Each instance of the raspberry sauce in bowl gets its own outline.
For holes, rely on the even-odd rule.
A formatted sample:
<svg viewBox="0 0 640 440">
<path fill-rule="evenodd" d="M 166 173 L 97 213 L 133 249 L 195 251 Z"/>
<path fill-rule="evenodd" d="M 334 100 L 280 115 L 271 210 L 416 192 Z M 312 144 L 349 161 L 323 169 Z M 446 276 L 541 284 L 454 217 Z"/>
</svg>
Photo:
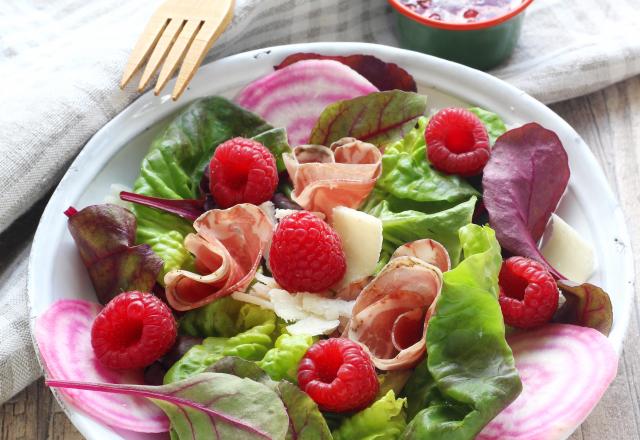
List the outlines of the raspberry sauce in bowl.
<svg viewBox="0 0 640 440">
<path fill-rule="evenodd" d="M 500 17 L 514 10 L 523 3 L 523 0 L 401 0 L 402 4 L 409 9 L 429 19 L 452 23 L 471 23 L 490 20 Z"/>
<path fill-rule="evenodd" d="M 488 70 L 502 63 L 513 52 L 520 34 L 526 8 L 531 4 L 534 0 L 388 0 L 397 15 L 397 34 L 403 47 L 443 58 L 483 70 Z"/>
</svg>

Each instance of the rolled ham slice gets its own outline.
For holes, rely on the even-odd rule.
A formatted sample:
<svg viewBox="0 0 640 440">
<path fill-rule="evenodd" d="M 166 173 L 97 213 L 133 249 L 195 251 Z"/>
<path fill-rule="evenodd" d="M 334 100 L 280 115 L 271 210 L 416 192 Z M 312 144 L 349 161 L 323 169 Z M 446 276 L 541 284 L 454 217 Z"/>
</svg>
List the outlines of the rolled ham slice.
<svg viewBox="0 0 640 440">
<path fill-rule="evenodd" d="M 403 245 L 396 249 L 392 256 L 392 259 L 401 256 L 410 256 L 415 257 L 423 261 L 434 265 L 439 268 L 442 273 L 450 270 L 451 266 L 449 255 L 445 247 L 437 241 L 430 239 L 420 239 Z"/>
<path fill-rule="evenodd" d="M 193 223 L 197 234 L 189 234 L 185 239 L 185 248 L 195 256 L 196 267 L 199 273 L 195 273 L 185 270 L 173 270 L 165 275 L 166 295 L 169 303 L 175 310 L 184 311 L 200 307 L 217 299 L 245 289 L 252 280 L 263 256 L 272 238 L 274 225 L 268 215 L 259 207 L 249 204 L 240 204 L 225 210 L 214 209 L 203 214 Z"/>
<path fill-rule="evenodd" d="M 361 291 L 356 300 L 346 334 L 351 339 L 361 344 L 370 355 L 375 366 L 381 370 L 399 370 L 413 367 L 423 358 L 426 348 L 425 342 L 428 321 L 434 309 L 437 298 L 441 290 L 443 278 L 442 273 L 450 268 L 449 256 L 445 248 L 437 242 L 425 239 L 406 244 L 397 249 L 390 261 L 376 277 Z"/>
<path fill-rule="evenodd" d="M 382 169 L 381 164 L 382 154 L 376 146 L 350 138 L 344 138 L 332 144 L 330 148 L 317 145 L 303 145 L 295 147 L 292 152 L 283 155 L 284 162 L 294 187 L 292 199 L 306 210 L 323 212 L 329 221 L 335 206 L 344 206 L 355 209 L 365 200 L 373 189 Z"/>
</svg>

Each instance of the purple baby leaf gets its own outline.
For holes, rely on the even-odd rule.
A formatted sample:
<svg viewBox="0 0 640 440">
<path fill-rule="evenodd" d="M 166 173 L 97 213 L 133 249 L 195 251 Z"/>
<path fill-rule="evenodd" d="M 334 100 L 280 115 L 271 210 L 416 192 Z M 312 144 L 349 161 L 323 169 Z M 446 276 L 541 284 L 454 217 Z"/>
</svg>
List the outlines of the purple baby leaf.
<svg viewBox="0 0 640 440">
<path fill-rule="evenodd" d="M 609 295 L 602 289 L 592 284 L 587 283 L 579 284 L 566 280 L 558 281 L 558 286 L 566 300 L 557 312 L 554 318 L 554 321 L 563 323 L 572 324 L 593 328 L 608 336 L 612 326 L 613 316 L 612 306 Z"/>
<path fill-rule="evenodd" d="M 371 55 L 328 56 L 312 53 L 298 53 L 287 56 L 279 65 L 273 67 L 276 71 L 299 61 L 314 59 L 324 60 L 329 59 L 337 61 L 350 67 L 368 80 L 381 91 L 397 89 L 412 92 L 417 92 L 417 87 L 414 78 L 404 69 L 393 63 L 387 63 Z"/>
<path fill-rule="evenodd" d="M 552 131 L 546 129 L 536 123 L 529 123 L 519 128 L 513 129 L 498 138 L 492 150 L 491 157 L 484 170 L 482 183 L 484 203 L 488 212 L 491 226 L 496 231 L 496 235 L 501 246 L 512 254 L 528 257 L 545 264 L 556 278 L 563 278 L 542 256 L 537 246 L 551 215 L 556 208 L 567 186 L 570 174 L 567 154 L 558 136 Z"/>
<path fill-rule="evenodd" d="M 159 386 L 125 385 L 90 383 L 50 380 L 46 381 L 47 386 L 142 396 L 150 399 L 164 411 L 171 420 L 171 427 L 180 439 L 283 439 L 287 433 L 289 422 L 284 406 L 276 393 L 270 388 L 263 384 L 231 375 L 218 373 L 201 373 L 190 378 L 167 385 Z"/>
<path fill-rule="evenodd" d="M 111 204 L 89 206 L 79 211 L 71 208 L 66 211 L 69 217 L 68 226 L 84 264 L 88 271 L 100 303 L 105 304 L 118 294 L 124 291 L 136 290 L 150 292 L 163 265 L 163 261 L 146 245 L 135 246 L 136 222 L 135 216 L 125 208 Z"/>
</svg>

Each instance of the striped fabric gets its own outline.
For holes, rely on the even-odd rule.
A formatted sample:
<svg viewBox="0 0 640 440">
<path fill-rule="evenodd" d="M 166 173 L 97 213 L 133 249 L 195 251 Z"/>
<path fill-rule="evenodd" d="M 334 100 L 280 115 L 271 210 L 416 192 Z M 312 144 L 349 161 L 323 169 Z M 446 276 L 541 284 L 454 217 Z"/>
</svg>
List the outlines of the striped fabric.
<svg viewBox="0 0 640 440">
<path fill-rule="evenodd" d="M 160 0 L 3 0 L 0 12 L 0 167 L 0 231 L 4 230 L 52 187 L 90 136 L 136 97 L 132 88 L 123 93 L 116 87 L 126 59 L 139 33 Z M 591 92 L 640 72 L 640 9 L 637 0 L 536 0 L 529 10 L 520 44 L 511 60 L 493 73 L 546 102 L 559 101 Z M 209 55 L 208 60 L 255 48 L 297 42 L 328 41 L 361 41 L 395 45 L 391 11 L 385 0 L 318 1 L 298 0 L 238 0 L 233 23 Z M 31 346 L 25 301 L 26 253 L 22 252 L 12 261 L 3 261 L 0 281 L 0 402 L 12 396 L 40 374 Z"/>
</svg>

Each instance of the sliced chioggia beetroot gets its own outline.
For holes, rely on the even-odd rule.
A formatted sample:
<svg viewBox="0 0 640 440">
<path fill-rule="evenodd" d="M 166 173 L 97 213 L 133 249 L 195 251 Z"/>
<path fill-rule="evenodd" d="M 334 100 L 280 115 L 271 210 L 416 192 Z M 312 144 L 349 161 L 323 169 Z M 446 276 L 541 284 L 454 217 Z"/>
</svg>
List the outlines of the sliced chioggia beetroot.
<svg viewBox="0 0 640 440">
<path fill-rule="evenodd" d="M 95 356 L 91 344 L 91 326 L 102 307 L 96 303 L 80 300 L 59 300 L 35 321 L 35 335 L 41 356 L 49 379 L 120 384 L 144 384 L 143 370 L 120 371 L 112 370 L 101 365 Z M 161 409 L 148 400 L 142 397 L 102 393 L 73 389 L 59 390 L 69 403 L 96 419 L 108 425 L 137 432 L 155 433 L 169 431 L 169 420 Z"/>
<path fill-rule="evenodd" d="M 584 420 L 596 405 L 617 373 L 618 356 L 606 337 L 596 330 L 589 328 L 563 324 L 552 324 L 533 331 L 518 334 L 508 338 L 523 385 L 523 391 L 517 399 L 488 424 L 478 436 L 476 440 L 565 440 Z"/>
<path fill-rule="evenodd" d="M 295 146 L 307 143 L 311 132 L 323 110 L 329 105 L 338 101 L 350 99 L 378 91 L 376 87 L 356 71 L 337 61 L 329 60 L 308 60 L 298 62 L 263 77 L 251 83 L 241 91 L 235 100 L 237 104 L 258 114 L 274 126 L 286 128 L 290 145 Z"/>
</svg>

